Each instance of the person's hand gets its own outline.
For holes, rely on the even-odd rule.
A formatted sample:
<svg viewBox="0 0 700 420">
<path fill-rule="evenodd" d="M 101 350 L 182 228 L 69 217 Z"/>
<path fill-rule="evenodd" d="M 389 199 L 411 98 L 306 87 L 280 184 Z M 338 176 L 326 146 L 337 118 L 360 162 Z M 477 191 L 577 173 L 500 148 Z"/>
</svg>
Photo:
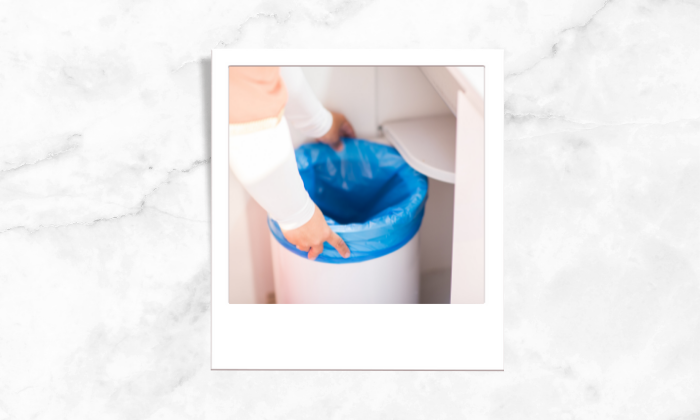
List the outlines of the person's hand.
<svg viewBox="0 0 700 420">
<path fill-rule="evenodd" d="M 315 212 L 311 219 L 305 224 L 298 228 L 282 232 L 285 238 L 303 252 L 308 252 L 308 259 L 313 260 L 323 252 L 324 242 L 328 242 L 345 258 L 350 257 L 350 252 L 344 241 L 334 232 L 330 228 L 327 224 L 321 211 L 316 205 Z"/>
<path fill-rule="evenodd" d="M 343 144 L 341 140 L 342 137 L 348 137 L 355 138 L 355 133 L 354 129 L 347 119 L 343 114 L 330 111 L 333 117 L 333 122 L 331 127 L 328 132 L 318 139 L 320 141 L 331 146 L 336 151 L 341 151 L 343 148 Z"/>
</svg>

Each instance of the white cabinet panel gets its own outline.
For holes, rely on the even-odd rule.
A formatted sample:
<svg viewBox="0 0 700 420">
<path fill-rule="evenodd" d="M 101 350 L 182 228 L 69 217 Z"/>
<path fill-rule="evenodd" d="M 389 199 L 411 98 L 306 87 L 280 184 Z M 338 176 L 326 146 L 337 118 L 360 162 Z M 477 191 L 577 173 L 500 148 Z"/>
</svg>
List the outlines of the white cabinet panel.
<svg viewBox="0 0 700 420">
<path fill-rule="evenodd" d="M 457 127 L 455 201 L 453 239 L 452 278 L 451 303 L 468 303 L 477 304 L 485 302 L 484 278 L 485 270 L 485 229 L 484 194 L 485 190 L 484 131 L 484 118 L 461 90 L 458 94 L 457 109 Z"/>
</svg>

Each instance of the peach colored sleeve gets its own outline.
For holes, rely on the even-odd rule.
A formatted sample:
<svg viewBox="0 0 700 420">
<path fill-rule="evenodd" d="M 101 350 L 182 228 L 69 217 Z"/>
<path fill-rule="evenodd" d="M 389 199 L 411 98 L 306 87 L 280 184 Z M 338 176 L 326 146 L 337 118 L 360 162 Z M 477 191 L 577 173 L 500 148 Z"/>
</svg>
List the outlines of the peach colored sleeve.
<svg viewBox="0 0 700 420">
<path fill-rule="evenodd" d="M 230 66 L 229 71 L 229 124 L 247 123 L 278 116 L 287 103 L 288 93 L 281 77 L 279 67 L 256 67 Z"/>
</svg>

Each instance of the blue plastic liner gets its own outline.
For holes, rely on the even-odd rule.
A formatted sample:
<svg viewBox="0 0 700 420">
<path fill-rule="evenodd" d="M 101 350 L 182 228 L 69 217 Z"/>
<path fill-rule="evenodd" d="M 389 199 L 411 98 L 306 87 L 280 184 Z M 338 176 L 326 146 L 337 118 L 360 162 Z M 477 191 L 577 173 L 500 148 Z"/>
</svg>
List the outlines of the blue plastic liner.
<svg viewBox="0 0 700 420">
<path fill-rule="evenodd" d="M 328 242 L 324 243 L 324 250 L 315 261 L 338 264 L 360 262 L 384 256 L 400 248 L 413 238 L 420 227 L 428 194 L 428 178 L 411 168 L 393 147 L 356 139 L 343 138 L 344 148 L 339 153 L 323 143 L 306 144 L 296 149 L 296 160 L 302 180 L 311 198 L 323 212 L 329 227 L 343 239 L 350 249 L 351 256 L 345 260 Z M 307 253 L 299 250 L 285 239 L 278 224 L 268 217 L 268 225 L 276 240 L 290 251 L 306 259 Z"/>
</svg>

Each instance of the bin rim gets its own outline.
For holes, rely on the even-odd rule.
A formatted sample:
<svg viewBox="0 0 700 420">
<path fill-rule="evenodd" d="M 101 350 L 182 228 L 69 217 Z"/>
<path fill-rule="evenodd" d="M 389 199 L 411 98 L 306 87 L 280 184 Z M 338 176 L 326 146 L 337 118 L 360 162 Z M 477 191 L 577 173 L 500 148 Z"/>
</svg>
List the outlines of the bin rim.
<svg viewBox="0 0 700 420">
<path fill-rule="evenodd" d="M 328 243 L 324 243 L 324 250 L 315 261 L 331 263 L 355 263 L 381 257 L 399 249 L 413 238 L 420 228 L 428 195 L 428 178 L 408 165 L 395 148 L 361 139 L 342 138 L 345 145 L 344 152 L 350 146 L 366 151 L 378 152 L 384 156 L 391 156 L 392 162 L 396 162 L 396 171 L 394 176 L 398 176 L 411 187 L 409 195 L 394 206 L 387 208 L 390 212 L 384 213 L 360 223 L 340 224 L 324 213 L 324 217 L 330 228 L 342 238 L 351 250 L 351 256 L 345 259 Z M 301 170 L 311 165 L 307 155 L 318 152 L 325 153 L 324 157 L 358 159 L 357 155 L 348 157 L 342 153 L 331 152 L 330 146 L 320 143 L 304 144 L 296 149 L 297 163 Z M 299 250 L 285 238 L 277 222 L 268 216 L 268 225 L 275 239 L 288 250 L 307 259 L 307 253 Z"/>
</svg>

